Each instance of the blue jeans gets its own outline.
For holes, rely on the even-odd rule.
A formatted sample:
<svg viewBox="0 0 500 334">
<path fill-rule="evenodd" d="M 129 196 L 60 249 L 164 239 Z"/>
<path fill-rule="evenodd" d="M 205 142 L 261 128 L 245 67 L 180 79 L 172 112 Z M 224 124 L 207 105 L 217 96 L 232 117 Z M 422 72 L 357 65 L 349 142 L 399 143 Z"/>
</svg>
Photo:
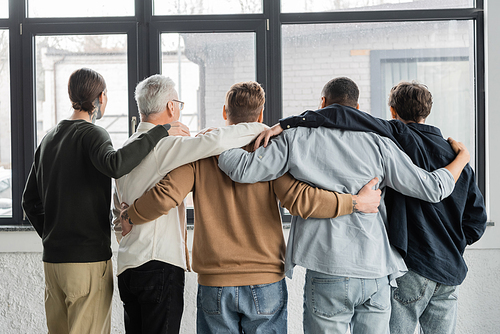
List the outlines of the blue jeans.
<svg viewBox="0 0 500 334">
<path fill-rule="evenodd" d="M 421 332 L 428 334 L 451 334 L 455 333 L 457 310 L 458 287 L 442 285 L 426 278 L 410 270 L 403 276 L 397 279 L 398 287 L 393 289 L 392 298 L 392 313 L 390 321 L 390 326 L 391 334 L 405 334 L 414 332 L 418 322 L 420 323 Z"/>
<path fill-rule="evenodd" d="M 261 285 L 222 287 L 198 286 L 197 307 L 197 334 L 231 333 L 243 333 L 247 334 L 256 333 L 287 333 L 287 301 L 288 297 L 285 278 L 275 283 Z"/>
<path fill-rule="evenodd" d="M 303 321 L 304 333 L 319 334 L 317 333 L 345 334 L 350 324 L 352 334 L 388 334 L 389 324 L 391 309 L 389 278 L 385 277 L 377 279 L 363 279 L 329 275 L 313 271 L 307 269 L 304 293 L 304 316 Z"/>
</svg>

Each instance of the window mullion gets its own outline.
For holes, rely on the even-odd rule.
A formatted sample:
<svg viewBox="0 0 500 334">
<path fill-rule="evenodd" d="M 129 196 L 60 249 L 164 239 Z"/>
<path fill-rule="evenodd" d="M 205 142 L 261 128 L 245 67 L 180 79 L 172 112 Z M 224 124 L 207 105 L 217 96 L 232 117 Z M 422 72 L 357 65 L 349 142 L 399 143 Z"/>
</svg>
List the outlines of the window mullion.
<svg viewBox="0 0 500 334">
<path fill-rule="evenodd" d="M 281 28 L 280 13 L 281 1 L 268 0 L 264 0 L 266 14 L 269 18 L 269 29 L 267 32 L 267 66 L 266 70 L 268 75 L 267 80 L 269 84 L 266 93 L 266 99 L 267 111 L 264 115 L 264 120 L 266 124 L 271 125 L 275 124 L 282 117 L 282 82 L 281 69 L 282 65 L 281 44 Z"/>
</svg>

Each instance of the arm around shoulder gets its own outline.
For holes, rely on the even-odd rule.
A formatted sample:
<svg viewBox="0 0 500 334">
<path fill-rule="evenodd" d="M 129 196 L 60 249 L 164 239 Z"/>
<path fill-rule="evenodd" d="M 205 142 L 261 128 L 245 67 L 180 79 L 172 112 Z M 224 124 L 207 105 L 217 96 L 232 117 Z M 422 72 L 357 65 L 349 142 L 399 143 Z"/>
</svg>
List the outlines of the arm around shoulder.
<svg viewBox="0 0 500 334">
<path fill-rule="evenodd" d="M 389 121 L 373 116 L 367 113 L 354 108 L 337 104 L 333 104 L 314 111 L 310 110 L 306 111 L 298 116 L 291 116 L 280 120 L 280 124 L 282 129 L 298 127 L 307 127 L 312 128 L 323 127 L 357 131 L 373 132 L 383 136 L 387 137 L 396 142 L 394 135 L 395 129 Z"/>
<path fill-rule="evenodd" d="M 456 141 L 449 137 L 448 140 L 453 149 L 457 155 L 455 159 L 448 165 L 444 168 L 448 170 L 453 176 L 456 183 L 464 168 L 470 160 L 470 156 L 469 152 L 463 143 Z"/>
<path fill-rule="evenodd" d="M 425 201 L 436 203 L 447 197 L 453 192 L 455 184 L 454 178 L 451 172 L 444 168 L 429 172 L 415 165 L 407 155 L 396 147 L 394 143 L 382 138 L 380 148 L 384 162 L 384 176 L 383 183 L 388 186 L 406 196 L 413 197 Z"/>
<path fill-rule="evenodd" d="M 145 158 L 158 142 L 159 140 L 168 135 L 167 131 L 161 124 L 146 133 L 142 134 L 135 140 L 115 151 L 108 133 L 103 129 L 97 126 L 94 129 L 90 134 L 90 143 L 89 147 L 91 160 L 95 167 L 104 174 L 112 178 L 119 178 L 124 175 L 129 173 L 133 169 Z"/>
<path fill-rule="evenodd" d="M 134 202 L 128 209 L 128 215 L 133 224 L 142 224 L 154 220 L 167 213 L 181 203 L 194 186 L 194 170 L 192 164 L 188 164 L 180 167 L 169 173 L 152 188 Z"/>
<path fill-rule="evenodd" d="M 272 141 L 267 148 L 261 147 L 253 152 L 248 152 L 242 149 L 234 149 L 223 152 L 219 158 L 219 168 L 230 177 L 233 181 L 241 183 L 251 183 L 274 180 L 283 175 L 288 171 L 288 144 L 283 134 Z"/>
</svg>

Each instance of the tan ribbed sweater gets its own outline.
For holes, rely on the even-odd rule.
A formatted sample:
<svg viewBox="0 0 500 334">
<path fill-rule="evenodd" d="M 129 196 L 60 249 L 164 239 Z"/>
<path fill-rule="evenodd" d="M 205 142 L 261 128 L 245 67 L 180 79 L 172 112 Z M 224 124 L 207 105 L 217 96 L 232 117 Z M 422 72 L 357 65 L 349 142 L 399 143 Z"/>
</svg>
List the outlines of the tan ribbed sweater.
<svg viewBox="0 0 500 334">
<path fill-rule="evenodd" d="M 194 271 L 198 273 L 198 284 L 209 286 L 238 286 L 264 284 L 276 282 L 284 277 L 284 264 L 285 246 L 279 209 L 277 200 L 294 215 L 299 215 L 303 217 L 330 218 L 352 213 L 352 198 L 350 194 L 339 194 L 312 187 L 294 179 L 288 173 L 275 181 L 250 184 L 235 183 L 218 168 L 218 161 L 216 157 L 211 157 L 178 168 L 172 171 L 154 187 L 137 200 L 128 210 L 129 216 L 134 224 L 140 224 L 153 220 L 179 205 L 190 191 L 193 191 L 195 214 L 195 223 L 192 255 L 193 259 L 192 266 Z"/>
</svg>

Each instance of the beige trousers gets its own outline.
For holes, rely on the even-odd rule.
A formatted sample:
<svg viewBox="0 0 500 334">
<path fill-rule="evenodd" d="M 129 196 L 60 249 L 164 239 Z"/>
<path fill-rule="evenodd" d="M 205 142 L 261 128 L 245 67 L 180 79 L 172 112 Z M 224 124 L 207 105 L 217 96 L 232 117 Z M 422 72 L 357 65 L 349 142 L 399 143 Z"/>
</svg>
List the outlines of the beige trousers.
<svg viewBox="0 0 500 334">
<path fill-rule="evenodd" d="M 45 307 L 47 323 L 49 334 L 110 334 L 111 306 L 113 287 L 113 273 L 111 260 L 98 262 L 86 263 L 44 263 L 45 280 L 46 284 L 45 293 Z"/>
</svg>

